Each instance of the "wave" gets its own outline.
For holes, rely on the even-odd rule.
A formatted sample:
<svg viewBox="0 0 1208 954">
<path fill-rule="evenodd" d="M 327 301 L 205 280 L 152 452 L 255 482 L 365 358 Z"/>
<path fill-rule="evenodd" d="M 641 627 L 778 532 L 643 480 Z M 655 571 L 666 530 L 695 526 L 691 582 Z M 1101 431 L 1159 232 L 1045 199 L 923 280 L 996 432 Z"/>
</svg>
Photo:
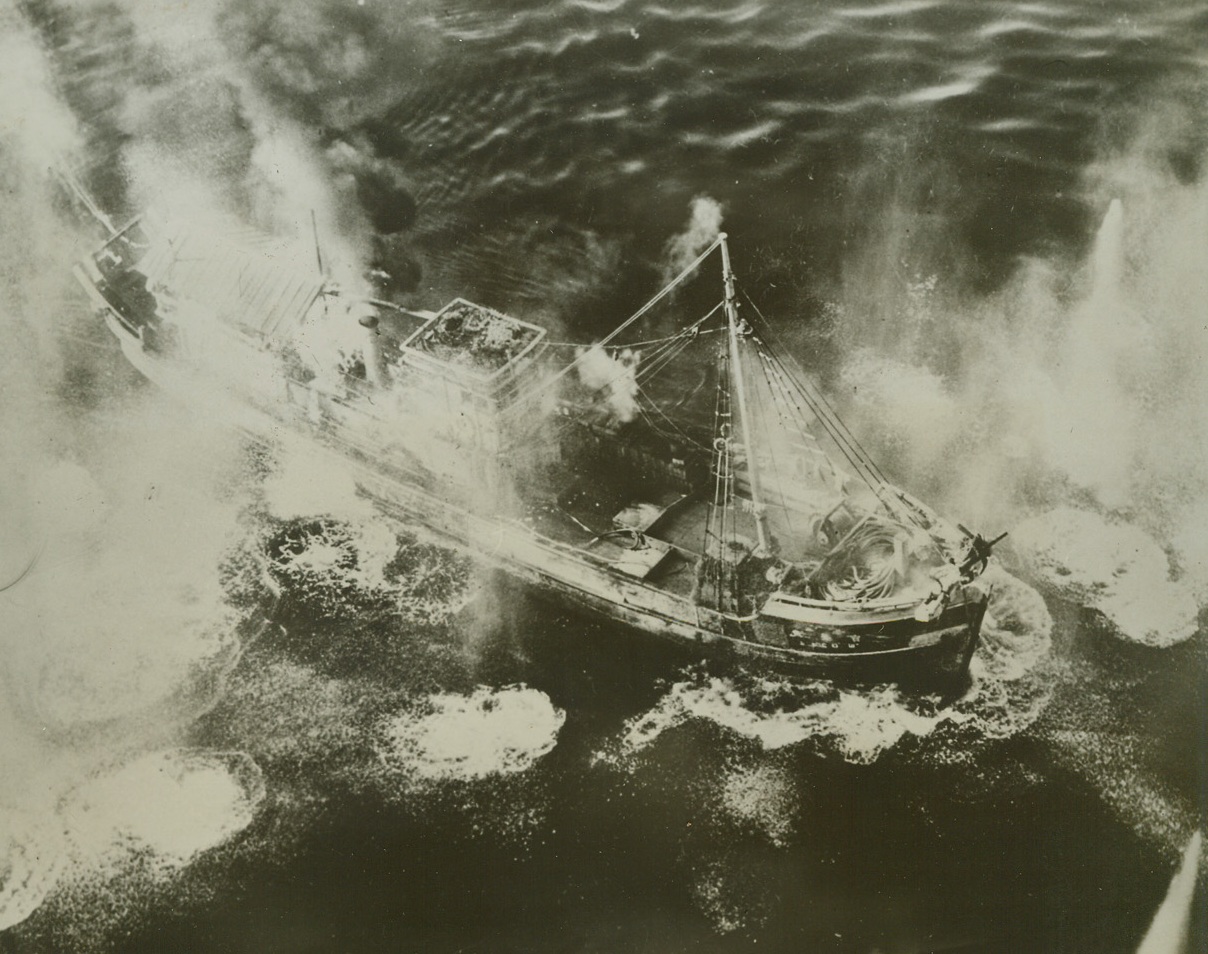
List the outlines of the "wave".
<svg viewBox="0 0 1208 954">
<path fill-rule="evenodd" d="M 596 760 L 622 766 L 653 745 L 667 731 L 690 722 L 707 722 L 756 743 L 764 752 L 808 742 L 853 764 L 872 764 L 907 737 L 925 738 L 947 725 L 967 729 L 984 738 L 1004 738 L 1031 726 L 1044 707 L 1052 679 L 1041 664 L 1050 651 L 1052 620 L 1035 590 L 996 567 L 986 579 L 994 588 L 983 629 L 984 637 L 973 662 L 971 688 L 950 706 L 936 707 L 934 700 L 908 695 L 891 685 L 849 690 L 818 680 L 803 681 L 776 676 L 739 680 L 708 675 L 676 682 L 653 709 L 629 720 L 617 742 L 596 755 Z"/>
</svg>

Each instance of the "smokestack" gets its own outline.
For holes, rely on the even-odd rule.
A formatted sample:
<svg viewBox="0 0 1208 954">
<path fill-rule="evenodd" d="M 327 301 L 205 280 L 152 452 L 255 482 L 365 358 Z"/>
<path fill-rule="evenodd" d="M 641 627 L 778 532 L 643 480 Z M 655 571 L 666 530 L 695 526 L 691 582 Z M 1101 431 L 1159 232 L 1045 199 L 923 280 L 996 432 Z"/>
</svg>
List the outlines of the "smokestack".
<svg viewBox="0 0 1208 954">
<path fill-rule="evenodd" d="M 364 356 L 367 380 L 376 387 L 384 387 L 387 382 L 387 372 L 381 342 L 381 335 L 379 329 L 379 317 L 370 311 L 358 318 L 358 322 L 365 332 Z"/>
</svg>

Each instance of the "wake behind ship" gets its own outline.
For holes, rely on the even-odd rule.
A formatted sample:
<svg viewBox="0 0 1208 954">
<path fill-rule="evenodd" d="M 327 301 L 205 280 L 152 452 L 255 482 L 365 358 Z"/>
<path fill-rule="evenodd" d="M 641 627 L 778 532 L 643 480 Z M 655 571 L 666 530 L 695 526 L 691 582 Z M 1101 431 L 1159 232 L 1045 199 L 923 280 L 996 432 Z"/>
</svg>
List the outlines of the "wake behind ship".
<svg viewBox="0 0 1208 954">
<path fill-rule="evenodd" d="M 215 238 L 150 214 L 111 235 L 75 272 L 130 362 L 154 383 L 211 414 L 223 414 L 260 440 L 272 442 L 285 430 L 305 435 L 315 454 L 337 454 L 385 518 L 424 528 L 565 604 L 651 634 L 750 664 L 785 668 L 846 683 L 883 682 L 947 691 L 964 684 L 988 599 L 977 583 L 992 546 L 890 484 L 786 351 L 748 298 L 742 307 L 724 233 L 655 297 L 601 341 L 566 352 L 538 325 L 459 298 L 433 313 L 347 293 L 314 269 L 284 265 L 266 240 L 244 234 Z M 716 307 L 673 333 L 643 341 L 627 341 L 650 310 L 712 260 L 721 264 Z M 710 366 L 692 394 L 659 394 L 659 380 L 703 350 Z"/>
</svg>

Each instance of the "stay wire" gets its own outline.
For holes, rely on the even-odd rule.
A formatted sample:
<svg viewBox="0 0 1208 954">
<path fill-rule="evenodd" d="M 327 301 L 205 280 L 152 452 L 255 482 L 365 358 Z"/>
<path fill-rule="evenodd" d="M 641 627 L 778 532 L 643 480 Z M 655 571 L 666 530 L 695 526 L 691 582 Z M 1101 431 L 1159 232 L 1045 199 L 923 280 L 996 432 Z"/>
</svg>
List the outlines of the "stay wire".
<svg viewBox="0 0 1208 954">
<path fill-rule="evenodd" d="M 632 315 L 596 345 L 603 348 L 648 312 L 684 280 L 691 275 L 708 256 L 720 246 L 722 240 L 720 237 L 712 243 L 671 281 Z M 525 394 L 520 395 L 519 400 L 528 400 L 547 390 L 574 368 L 583 359 L 581 354 L 570 362 L 556 374 L 535 385 Z"/>
<path fill-rule="evenodd" d="M 774 341 L 775 350 L 770 352 L 777 363 L 783 366 L 785 359 L 792 362 L 797 373 L 798 380 L 789 375 L 789 379 L 816 414 L 837 444 L 847 444 L 863 464 L 863 468 L 878 482 L 888 484 L 888 480 L 875 462 L 859 443 L 839 417 L 830 403 L 820 391 L 806 384 L 804 372 L 784 346 L 774 328 L 744 289 L 743 296 L 752 306 L 758 316 L 763 327 Z M 779 356 L 784 353 L 784 360 Z"/>
<path fill-rule="evenodd" d="M 783 512 L 790 538 L 796 537 L 792 510 L 788 505 L 786 497 L 787 484 L 782 476 L 777 449 L 779 443 L 772 432 L 770 420 L 771 415 L 766 412 L 766 404 L 771 402 L 778 418 L 782 420 L 774 397 L 771 393 L 771 383 L 764 374 L 760 376 L 767 387 L 766 395 L 763 389 L 757 387 L 752 389 L 756 411 L 755 416 L 763 430 L 779 499 L 779 509 Z M 754 450 L 749 442 L 747 449 L 748 468 L 753 467 Z M 765 486 L 764 503 L 767 504 L 767 495 Z M 756 338 L 757 352 L 759 343 Z"/>
<path fill-rule="evenodd" d="M 775 370 L 775 377 L 778 385 L 785 397 L 787 409 L 796 416 L 797 427 L 808 431 L 809 421 L 805 419 L 805 414 L 790 388 L 792 383 L 773 354 L 765 350 L 764 354 Z M 874 482 L 867 473 L 858 458 L 854 457 L 845 443 L 837 439 L 827 428 L 840 452 L 859 477 L 875 491 L 876 489 Z M 815 418 L 821 421 L 821 417 L 815 413 Z"/>
<path fill-rule="evenodd" d="M 925 525 L 909 507 L 905 507 L 892 491 L 892 485 L 879 466 L 855 438 L 824 395 L 818 389 L 806 386 L 804 372 L 780 342 L 778 349 L 768 349 L 768 356 L 780 370 L 786 380 L 809 406 L 845 457 L 891 515 L 900 519 L 904 511 L 908 521 L 925 529 Z M 744 290 L 744 296 L 758 314 L 761 324 L 769 335 L 778 339 L 774 328 Z M 793 363 L 798 373 L 796 377 L 788 373 L 780 353 Z"/>
</svg>

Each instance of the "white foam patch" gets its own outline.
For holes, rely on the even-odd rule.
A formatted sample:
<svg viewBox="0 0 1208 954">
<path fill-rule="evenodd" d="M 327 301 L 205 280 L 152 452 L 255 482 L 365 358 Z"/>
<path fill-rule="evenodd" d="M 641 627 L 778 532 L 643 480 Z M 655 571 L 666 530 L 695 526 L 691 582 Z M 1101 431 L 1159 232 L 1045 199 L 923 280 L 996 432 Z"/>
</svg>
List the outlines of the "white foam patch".
<svg viewBox="0 0 1208 954">
<path fill-rule="evenodd" d="M 85 780 L 56 804 L 22 811 L 7 805 L 0 813 L 0 932 L 25 920 L 57 891 L 108 880 L 137 861 L 156 876 L 168 876 L 191 863 L 204 852 L 223 844 L 249 825 L 266 793 L 261 772 L 251 757 L 242 753 L 165 750 L 145 755 Z"/>
<path fill-rule="evenodd" d="M 271 563 L 276 570 L 295 582 L 327 585 L 344 584 L 366 591 L 386 587 L 385 568 L 398 551 L 398 539 L 385 523 L 367 521 L 352 523 L 324 520 L 297 533 L 291 546 L 272 558 Z"/>
<path fill-rule="evenodd" d="M 990 569 L 985 579 L 994 585 L 981 642 L 971 667 L 971 685 L 966 694 L 943 709 L 889 686 L 845 690 L 823 682 L 795 683 L 786 677 L 766 677 L 740 689 L 728 679 L 713 677 L 702 682 L 689 680 L 674 684 L 652 710 L 629 721 L 614 751 L 597 753 L 596 761 L 623 761 L 649 748 L 664 732 L 692 720 L 705 720 L 758 743 L 766 751 L 814 740 L 852 764 L 871 764 L 908 736 L 927 737 L 944 725 L 964 726 L 986 738 L 1005 738 L 1033 724 L 1051 696 L 1051 682 L 1041 665 L 1050 652 L 1052 620 L 1038 592 L 995 566 Z M 796 697 L 804 700 L 800 706 L 786 706 L 780 701 Z"/>
<path fill-rule="evenodd" d="M 1028 571 L 1067 600 L 1101 612 L 1120 638 L 1150 646 L 1167 647 L 1186 640 L 1196 632 L 1198 607 L 1190 585 L 1171 580 L 1168 556 L 1153 538 L 1137 527 L 1107 519 L 1089 511 L 1061 507 L 1025 521 L 1012 530 L 1012 545 Z"/>
<path fill-rule="evenodd" d="M 145 755 L 112 772 L 84 783 L 68 800 L 62 811 L 78 861 L 90 869 L 102 868 L 140 852 L 149 852 L 156 866 L 171 870 L 187 865 L 199 855 L 227 841 L 250 824 L 265 793 L 262 775 L 255 762 L 247 754 L 166 750 Z"/>
<path fill-rule="evenodd" d="M 298 529 L 291 546 L 270 558 L 273 569 L 291 583 L 315 591 L 321 588 L 334 599 L 346 587 L 367 595 L 389 596 L 414 621 L 443 622 L 463 608 L 478 591 L 464 565 L 449 550 L 438 547 L 397 579 L 387 579 L 386 569 L 400 552 L 400 540 L 393 527 L 358 490 L 351 472 L 342 461 L 326 453 L 307 453 L 307 446 L 299 442 L 284 450 L 275 472 L 263 483 L 262 494 L 267 511 L 278 520 L 290 521 L 316 518 L 312 526 Z M 407 534 L 404 546 L 428 547 Z"/>
<path fill-rule="evenodd" d="M 407 775 L 426 780 L 480 779 L 494 775 L 518 773 L 527 770 L 554 748 L 566 715 L 542 692 L 521 685 L 501 689 L 479 688 L 469 695 L 437 694 L 427 698 L 425 714 L 404 713 L 387 721 L 383 728 L 383 758 Z"/>
<path fill-rule="evenodd" d="M 904 706 L 896 688 L 884 686 L 866 692 L 838 690 L 828 699 L 791 710 L 759 711 L 756 700 L 741 692 L 728 680 L 715 677 L 698 686 L 687 682 L 675 683 L 653 711 L 633 721 L 622 738 L 622 755 L 637 753 L 652 744 L 664 731 L 691 719 L 706 720 L 755 741 L 765 750 L 774 750 L 810 739 L 825 740 L 834 746 L 846 760 L 859 764 L 870 764 L 907 734 L 926 735 L 934 728 L 935 718 L 917 714 Z M 756 695 L 782 693 L 786 683 L 778 678 L 769 678 L 756 685 Z"/>
<path fill-rule="evenodd" d="M 992 563 L 979 580 L 980 585 L 991 588 L 991 599 L 982 625 L 980 642 L 971 666 L 975 677 L 1011 682 L 1025 678 L 1051 652 L 1053 621 L 1041 594 L 1032 587 L 1003 570 L 997 563 Z"/>
<path fill-rule="evenodd" d="M 359 603 L 355 597 L 389 600 L 408 622 L 441 626 L 476 598 L 481 584 L 465 560 L 446 548 L 430 545 L 406 535 L 400 540 L 389 523 L 381 520 L 344 522 L 326 518 L 288 528 L 270 550 L 268 564 L 275 577 L 288 588 L 296 588 L 331 612 L 355 612 Z M 397 557 L 403 564 L 390 567 Z"/>
<path fill-rule="evenodd" d="M 15 810 L 7 806 L 0 810 L 0 932 L 25 920 L 39 907 L 54 888 L 60 877 L 64 854 L 63 841 L 56 819 Z"/>
<path fill-rule="evenodd" d="M 724 811 L 733 819 L 751 826 L 762 832 L 772 844 L 781 847 L 787 845 L 791 836 L 798 803 L 797 791 L 793 780 L 782 767 L 765 762 L 729 772 L 724 778 L 721 793 L 721 803 Z"/>
</svg>

